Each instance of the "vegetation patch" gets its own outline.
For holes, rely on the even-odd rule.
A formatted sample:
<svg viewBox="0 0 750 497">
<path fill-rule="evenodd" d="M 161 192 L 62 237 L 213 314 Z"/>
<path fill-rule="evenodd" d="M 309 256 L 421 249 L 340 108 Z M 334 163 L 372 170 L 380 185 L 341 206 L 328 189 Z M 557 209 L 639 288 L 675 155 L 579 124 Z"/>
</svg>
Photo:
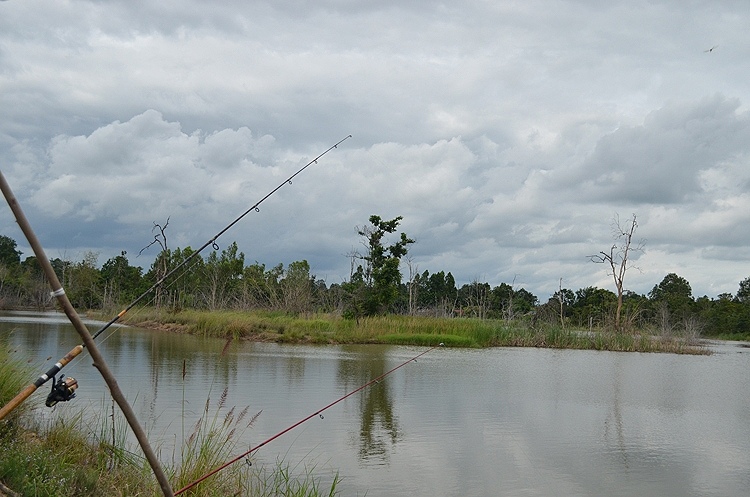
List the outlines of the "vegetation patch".
<svg viewBox="0 0 750 497">
<path fill-rule="evenodd" d="M 176 313 L 148 308 L 142 314 L 148 318 L 143 322 L 136 316 L 128 321 L 132 324 L 152 329 L 167 329 L 177 325 L 181 330 L 209 337 L 293 343 L 330 344 L 378 343 L 433 346 L 441 342 L 450 347 L 538 347 L 643 352 L 661 352 L 685 354 L 708 354 L 709 350 L 698 341 L 679 335 L 666 336 L 647 333 L 616 332 L 606 329 L 585 330 L 569 326 L 564 327 L 557 324 L 534 324 L 530 321 L 469 318 L 443 318 L 416 316 L 386 315 L 364 317 L 357 320 L 344 318 L 334 314 L 293 315 L 276 312 L 258 311 L 201 311 L 193 310 Z"/>
<path fill-rule="evenodd" d="M 433 347 L 442 344 L 447 347 L 478 347 L 477 343 L 469 337 L 452 335 L 420 334 L 389 334 L 380 336 L 380 343 L 398 345 L 428 346 Z"/>
</svg>

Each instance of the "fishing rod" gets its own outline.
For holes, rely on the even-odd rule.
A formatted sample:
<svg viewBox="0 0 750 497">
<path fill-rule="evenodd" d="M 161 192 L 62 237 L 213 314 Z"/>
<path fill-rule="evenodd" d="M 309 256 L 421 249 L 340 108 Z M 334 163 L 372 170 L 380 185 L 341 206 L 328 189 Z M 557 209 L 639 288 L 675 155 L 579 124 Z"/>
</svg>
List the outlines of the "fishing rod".
<svg viewBox="0 0 750 497">
<path fill-rule="evenodd" d="M 407 360 L 386 372 L 355 389 L 320 409 L 314 412 L 262 442 L 213 470 L 174 493 L 177 496 L 195 486 L 234 463 L 250 455 L 269 443 L 285 434 L 316 416 L 322 416 L 323 412 L 341 402 L 351 396 L 380 381 L 395 371 L 411 362 L 416 362 L 417 359 L 435 349 L 444 346 L 442 342 L 438 345 L 434 346 Z"/>
<path fill-rule="evenodd" d="M 353 136 L 348 135 L 310 161 L 273 189 L 253 205 L 237 217 L 206 242 L 158 280 L 150 287 L 136 298 L 126 307 L 115 316 L 107 322 L 92 335 L 92 340 L 96 338 L 118 321 L 128 312 L 175 273 L 189 263 L 210 245 L 218 250 L 216 240 L 230 229 L 251 212 L 259 212 L 259 206 L 266 200 L 287 184 L 291 185 L 293 179 L 332 150 Z M 0 420 L 1 420 L 50 379 L 54 379 L 60 370 L 83 351 L 85 344 L 80 344 L 75 347 L 46 372 L 40 376 L 0 410 Z M 54 404 L 54 399 L 69 400 L 73 397 L 73 393 L 64 380 L 60 385 L 60 389 L 56 391 L 54 385 L 47 402 Z M 64 289 L 60 287 L 50 294 L 55 298 L 65 294 Z"/>
<path fill-rule="evenodd" d="M 4 176 L 0 170 L 0 188 L 23 233 L 26 237 L 52 290 L 52 294 L 57 300 L 72 325 L 83 341 L 83 345 L 79 345 L 63 358 L 56 366 L 66 363 L 83 350 L 84 345 L 88 348 L 95 368 L 99 371 L 108 388 L 113 399 L 118 405 L 131 428 L 162 490 L 164 497 L 173 497 L 173 492 L 168 479 L 150 445 L 144 429 L 140 425 L 134 412 L 120 388 L 114 375 L 109 368 L 88 330 L 68 298 L 48 258 Z M 75 396 L 74 392 L 78 384 L 73 378 L 61 379 L 61 381 L 53 385 L 52 391 L 47 400 L 47 405 L 51 406 L 60 401 L 69 400 Z M 2 409 L 2 418 L 23 400 L 36 390 L 38 384 L 34 383 L 26 388 Z"/>
</svg>

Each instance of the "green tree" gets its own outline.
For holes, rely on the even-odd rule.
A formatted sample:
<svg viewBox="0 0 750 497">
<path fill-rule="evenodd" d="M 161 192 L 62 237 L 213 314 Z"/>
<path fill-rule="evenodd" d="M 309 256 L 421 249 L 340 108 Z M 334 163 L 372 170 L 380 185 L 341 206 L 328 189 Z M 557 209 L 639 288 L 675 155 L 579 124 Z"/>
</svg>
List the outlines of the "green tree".
<svg viewBox="0 0 750 497">
<path fill-rule="evenodd" d="M 513 303 L 516 312 L 520 314 L 527 314 L 534 310 L 538 303 L 538 297 L 525 289 L 522 288 L 514 292 Z"/>
<path fill-rule="evenodd" d="M 458 292 L 458 299 L 461 306 L 463 315 L 467 317 L 476 317 L 482 319 L 486 318 L 490 307 L 491 297 L 491 286 L 487 283 L 482 283 L 475 280 L 471 283 L 462 285 Z"/>
<path fill-rule="evenodd" d="M 134 300 L 142 292 L 143 284 L 142 267 L 131 266 L 126 256 L 127 252 L 123 250 L 120 255 L 111 258 L 104 263 L 101 269 L 101 273 L 102 283 L 104 287 L 104 295 L 105 305 L 114 304 L 125 304 Z"/>
<path fill-rule="evenodd" d="M 10 268 L 20 265 L 22 252 L 17 249 L 17 242 L 13 239 L 4 235 L 0 235 L 0 265 L 4 265 Z"/>
<path fill-rule="evenodd" d="M 83 309 L 89 309 L 100 308 L 102 303 L 101 274 L 97 266 L 98 254 L 90 251 L 85 253 L 82 261 L 74 264 L 71 269 L 69 289 L 66 290 L 70 301 L 74 306 Z"/>
<path fill-rule="evenodd" d="M 662 331 L 669 331 L 674 325 L 676 321 L 683 320 L 689 317 L 694 302 L 691 287 L 688 281 L 674 273 L 669 273 L 658 285 L 654 286 L 648 296 L 656 311 L 657 315 L 657 320 L 660 324 Z"/>
<path fill-rule="evenodd" d="M 490 309 L 492 313 L 509 321 L 513 319 L 513 304 L 514 290 L 512 286 L 506 283 L 502 283 L 492 289 L 490 297 Z"/>
<path fill-rule="evenodd" d="M 255 263 L 246 267 L 243 272 L 242 285 L 242 305 L 245 307 L 255 308 L 256 307 L 276 309 L 281 308 L 282 297 L 281 282 L 284 272 L 283 264 L 279 264 L 267 270 L 265 264 L 261 264 L 256 261 Z"/>
<path fill-rule="evenodd" d="M 553 294 L 548 303 L 554 303 L 556 310 L 560 320 L 560 325 L 564 328 L 567 315 L 568 315 L 570 306 L 575 302 L 575 293 L 571 290 L 562 288 L 562 279 L 560 279 L 559 290 Z"/>
<path fill-rule="evenodd" d="M 380 216 L 372 215 L 369 219 L 370 224 L 356 230 L 363 239 L 363 243 L 366 249 L 365 255 L 357 257 L 365 262 L 364 266 L 360 265 L 352 275 L 352 286 L 347 290 L 361 293 L 360 284 L 364 286 L 365 290 L 361 300 L 361 309 L 355 313 L 363 312 L 366 316 L 388 312 L 399 295 L 402 274 L 399 269 L 401 260 L 408 252 L 408 245 L 415 242 L 402 232 L 397 240 L 389 245 L 384 244 L 385 236 L 396 232 L 403 217 L 400 216 L 388 221 L 383 220 Z"/>
<path fill-rule="evenodd" d="M 244 269 L 244 253 L 240 252 L 235 241 L 218 255 L 216 251 L 212 251 L 207 258 L 202 272 L 204 279 L 204 300 L 209 309 L 213 310 L 222 307 L 227 307 L 231 298 L 237 295 Z"/>
<path fill-rule="evenodd" d="M 586 287 L 576 291 L 574 300 L 571 306 L 571 314 L 574 321 L 580 326 L 596 325 L 600 326 L 604 325 L 613 314 L 617 304 L 617 295 L 608 290 L 592 287 Z"/>
<path fill-rule="evenodd" d="M 29 256 L 20 264 L 19 269 L 13 272 L 18 273 L 18 283 L 23 296 L 21 299 L 26 306 L 30 304 L 39 309 L 44 309 L 49 303 L 49 286 L 46 277 L 38 260 L 35 256 Z"/>
<path fill-rule="evenodd" d="M 453 276 L 450 272 L 446 273 L 443 271 L 431 274 L 426 270 L 421 274 L 416 276 L 414 283 L 418 286 L 417 297 L 418 308 L 429 309 L 434 312 L 436 316 L 447 316 L 451 315 L 456 304 L 457 292 L 455 280 Z"/>
<path fill-rule="evenodd" d="M 315 277 L 310 275 L 310 267 L 307 260 L 291 262 L 288 267 L 280 283 L 281 287 L 284 307 L 286 311 L 294 313 L 303 313 L 312 311 L 312 296 Z"/>
<path fill-rule="evenodd" d="M 739 283 L 739 288 L 735 298 L 738 302 L 750 304 L 750 277 L 747 277 Z"/>
<path fill-rule="evenodd" d="M 697 312 L 700 317 L 705 323 L 705 331 L 707 335 L 730 334 L 741 332 L 741 312 L 743 305 L 733 298 L 731 294 L 723 293 L 714 300 L 704 296 L 696 299 L 696 306 Z"/>
</svg>

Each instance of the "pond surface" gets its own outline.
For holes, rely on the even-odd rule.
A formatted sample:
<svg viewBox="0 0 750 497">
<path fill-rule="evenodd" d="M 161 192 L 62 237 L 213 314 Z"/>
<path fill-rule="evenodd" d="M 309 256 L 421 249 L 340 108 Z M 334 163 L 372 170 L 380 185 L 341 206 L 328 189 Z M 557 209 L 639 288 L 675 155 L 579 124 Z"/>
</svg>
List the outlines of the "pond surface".
<svg viewBox="0 0 750 497">
<path fill-rule="evenodd" d="M 750 349 L 737 342 L 713 345 L 714 355 L 696 356 L 514 348 L 472 350 L 438 348 L 392 373 L 386 379 L 350 397 L 259 450 L 254 460 L 271 464 L 280 458 L 301 470 L 309 466 L 326 483 L 337 470 L 342 478 L 341 495 L 520 496 L 746 496 L 750 494 Z M 233 343 L 226 349 L 223 341 L 120 327 L 97 342 L 164 462 L 171 462 L 184 433 L 189 434 L 208 401 L 213 414 L 223 390 L 227 388 L 226 408 L 249 406 L 250 414 L 261 412 L 254 425 L 242 434 L 240 454 L 426 349 L 417 347 L 373 346 L 296 346 L 261 343 Z M 18 356 L 38 367 L 40 375 L 81 340 L 62 314 L 4 313 L 0 315 L 0 332 Z M 78 379 L 80 387 L 74 400 L 57 406 L 57 411 L 85 408 L 100 416 L 111 407 L 107 389 L 85 353 L 62 371 Z M 32 397 L 43 405 L 50 383 Z"/>
</svg>

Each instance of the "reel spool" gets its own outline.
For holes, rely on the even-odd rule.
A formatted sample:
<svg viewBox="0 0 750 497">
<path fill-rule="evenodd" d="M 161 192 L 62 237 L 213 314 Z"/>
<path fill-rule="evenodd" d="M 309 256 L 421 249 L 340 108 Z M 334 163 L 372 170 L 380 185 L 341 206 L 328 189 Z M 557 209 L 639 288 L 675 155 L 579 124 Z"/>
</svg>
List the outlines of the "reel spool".
<svg viewBox="0 0 750 497">
<path fill-rule="evenodd" d="M 71 377 L 64 378 L 62 375 L 57 382 L 53 383 L 51 391 L 47 398 L 45 405 L 48 407 L 52 407 L 59 402 L 65 402 L 70 400 L 75 397 L 75 391 L 78 387 L 78 383 L 77 380 Z"/>
</svg>

